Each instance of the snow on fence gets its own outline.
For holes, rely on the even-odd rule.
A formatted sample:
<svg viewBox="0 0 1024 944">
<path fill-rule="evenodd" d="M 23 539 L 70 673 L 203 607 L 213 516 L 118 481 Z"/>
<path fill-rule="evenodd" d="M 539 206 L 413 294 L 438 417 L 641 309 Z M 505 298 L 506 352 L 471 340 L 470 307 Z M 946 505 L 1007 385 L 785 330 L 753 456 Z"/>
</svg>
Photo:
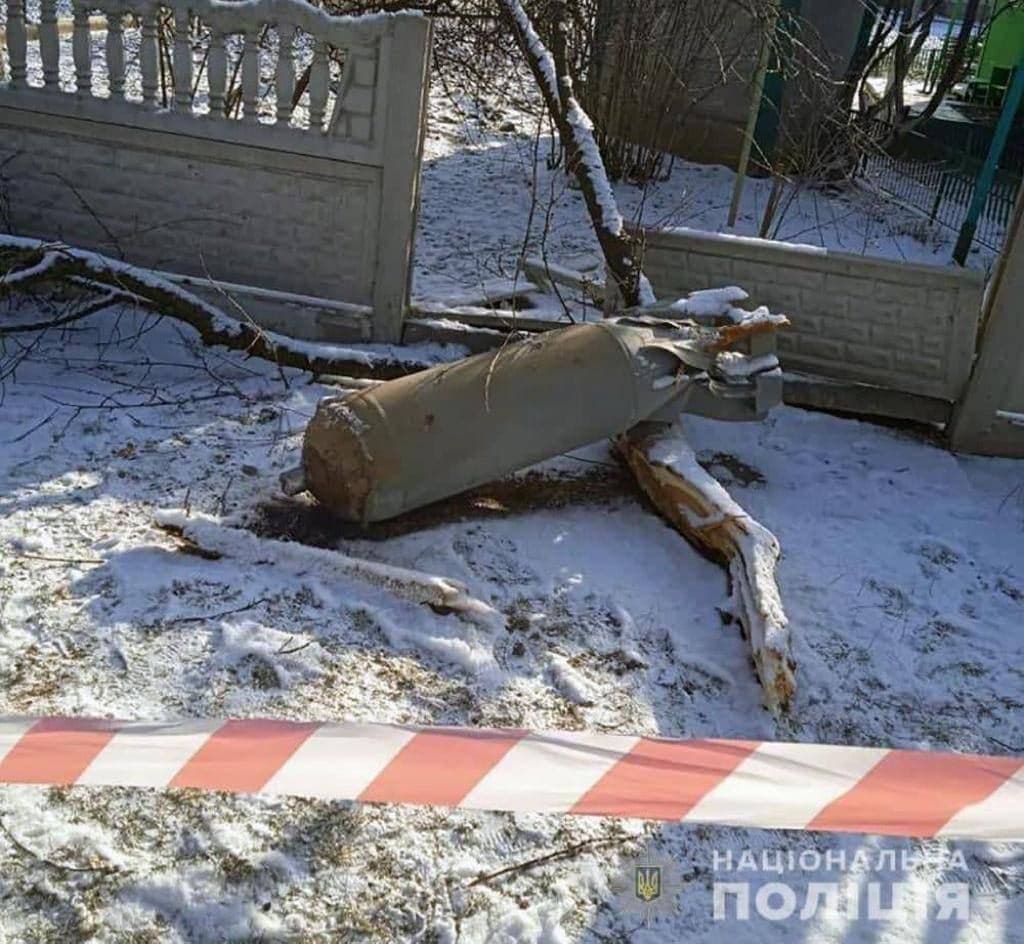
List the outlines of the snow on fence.
<svg viewBox="0 0 1024 944">
<path fill-rule="evenodd" d="M 957 400 L 968 377 L 974 352 L 984 284 L 982 274 L 970 270 L 909 264 L 793 244 L 680 229 L 645 231 L 644 268 L 659 297 L 681 296 L 693 290 L 731 284 L 742 286 L 756 299 L 790 318 L 793 326 L 778 334 L 779 357 L 787 370 L 880 387 L 899 392 L 950 402 Z"/>
<path fill-rule="evenodd" d="M 332 17 L 300 0 L 91 0 L 73 3 L 73 22 L 59 20 L 56 0 L 41 0 L 38 23 L 28 22 L 24 0 L 7 0 L 7 74 L 0 73 L 0 227 L 22 235 L 59 239 L 172 273 L 226 282 L 258 299 L 293 303 L 291 317 L 273 326 L 305 339 L 399 339 L 407 300 L 424 116 L 430 29 L 427 19 L 412 13 Z"/>
</svg>

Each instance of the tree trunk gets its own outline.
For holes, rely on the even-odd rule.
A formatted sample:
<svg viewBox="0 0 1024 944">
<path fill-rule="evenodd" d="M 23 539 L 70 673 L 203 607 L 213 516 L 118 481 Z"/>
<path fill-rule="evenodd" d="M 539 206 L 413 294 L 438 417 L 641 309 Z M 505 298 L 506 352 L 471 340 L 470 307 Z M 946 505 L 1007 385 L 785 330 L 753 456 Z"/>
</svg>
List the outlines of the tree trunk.
<svg viewBox="0 0 1024 944">
<path fill-rule="evenodd" d="M 654 302 L 653 294 L 641 268 L 641 246 L 627 234 L 593 133 L 593 125 L 575 97 L 572 80 L 568 72 L 566 48 L 567 15 L 564 3 L 556 3 L 553 28 L 554 56 L 542 42 L 531 20 L 518 0 L 500 0 L 502 13 L 510 27 L 536 81 L 559 134 L 566 156 L 567 168 L 576 178 L 610 272 L 626 307 L 633 307 Z"/>
<path fill-rule="evenodd" d="M 617 446 L 642 488 L 661 514 L 700 551 L 727 564 L 736 616 L 747 636 L 768 709 L 776 713 L 788 709 L 795 691 L 794 663 L 790 651 L 790 634 L 775 574 L 781 548 L 775 536 L 741 509 L 720 484 L 697 463 L 695 455 L 677 429 L 667 433 L 657 424 L 642 424 L 617 440 Z"/>
<path fill-rule="evenodd" d="M 921 113 L 901 125 L 898 130 L 899 134 L 907 134 L 932 117 L 953 86 L 959 79 L 963 69 L 970 44 L 971 33 L 980 11 L 980 0 L 968 0 L 963 15 L 963 21 L 952 53 L 929 101 Z"/>
</svg>

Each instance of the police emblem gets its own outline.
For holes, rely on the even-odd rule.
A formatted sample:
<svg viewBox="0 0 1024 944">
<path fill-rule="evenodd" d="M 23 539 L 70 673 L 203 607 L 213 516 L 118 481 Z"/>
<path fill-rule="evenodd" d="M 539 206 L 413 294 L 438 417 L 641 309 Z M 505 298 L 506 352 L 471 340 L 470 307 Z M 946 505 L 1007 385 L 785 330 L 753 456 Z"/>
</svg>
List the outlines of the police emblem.
<svg viewBox="0 0 1024 944">
<path fill-rule="evenodd" d="M 657 866 L 642 866 L 638 865 L 634 867 L 635 881 L 635 891 L 637 898 L 647 903 L 653 902 L 661 896 L 661 868 Z"/>
<path fill-rule="evenodd" d="M 648 847 L 639 857 L 625 861 L 623 873 L 611 882 L 615 895 L 614 904 L 618 909 L 627 913 L 637 915 L 645 926 L 650 926 L 654 918 L 671 913 L 677 906 L 676 899 L 681 889 L 681 884 L 675 864 L 666 858 L 654 855 Z"/>
</svg>

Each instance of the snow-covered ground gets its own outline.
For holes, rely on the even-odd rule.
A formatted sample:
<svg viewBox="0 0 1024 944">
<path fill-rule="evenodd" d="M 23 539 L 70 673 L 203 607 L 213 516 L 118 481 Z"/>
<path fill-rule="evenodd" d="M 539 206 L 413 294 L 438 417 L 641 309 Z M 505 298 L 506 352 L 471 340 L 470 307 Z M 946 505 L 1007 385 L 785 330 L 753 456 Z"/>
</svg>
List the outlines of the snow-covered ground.
<svg viewBox="0 0 1024 944">
<path fill-rule="evenodd" d="M 708 466 L 783 542 L 782 591 L 794 633 L 800 690 L 791 717 L 777 723 L 762 708 L 744 642 L 722 616 L 729 608 L 725 576 L 653 515 L 602 444 L 365 535 L 326 523 L 312 509 L 273 501 L 275 476 L 294 462 L 298 434 L 324 388 L 228 354 L 200 349 L 176 327 L 129 313 L 42 340 L 4 388 L 0 464 L 0 711 L 137 717 L 258 715 L 785 739 L 1000 753 L 1024 747 L 1024 644 L 1016 631 L 1024 614 L 1024 470 L 1018 462 L 957 457 L 903 432 L 787 408 L 756 427 L 687 420 L 687 431 Z M 677 827 L 529 815 L 453 813 L 293 800 L 107 789 L 0 788 L 0 925 L 12 940 L 219 940 L 230 939 L 506 941 L 703 940 L 946 940 L 908 916 L 847 926 L 835 915 L 784 924 L 713 922 L 710 886 L 714 853 L 787 849 L 921 848 L 921 844 L 871 839 Z M 486 631 L 292 560 L 253 565 L 184 555 L 153 523 L 154 510 L 168 505 L 227 516 L 267 537 L 289 537 L 459 579 L 505 614 L 505 627 Z M 1013 941 L 1024 914 L 1024 855 L 1018 847 L 960 843 L 970 868 L 972 919 L 956 940 Z M 646 933 L 609 903 L 609 880 L 649 833 L 686 879 L 678 916 Z M 474 885 L 478 877 L 564 849 L 576 850 L 562 860 Z M 923 868 L 906 877 L 916 894 L 925 895 L 940 875 Z"/>
<path fill-rule="evenodd" d="M 433 87 L 431 118 L 422 177 L 423 192 L 414 291 L 421 299 L 459 296 L 496 278 L 513 278 L 524 248 L 555 263 L 598 250 L 591 228 L 579 224 L 586 218 L 582 198 L 561 169 L 549 170 L 550 139 L 536 136 L 536 119 L 504 102 L 483 108 Z M 771 238 L 923 264 L 950 265 L 955 233 L 930 223 L 914 210 L 895 204 L 866 180 L 856 185 L 826 188 L 794 182 L 786 186 L 770 232 Z M 614 188 L 625 219 L 653 226 L 684 226 L 711 231 L 725 231 L 735 176 L 728 168 L 675 160 L 668 179 L 643 188 L 623 183 Z M 758 236 L 772 185 L 768 179 L 747 179 L 734 233 Z M 992 254 L 981 247 L 970 255 L 968 265 L 985 270 L 991 266 Z"/>
<path fill-rule="evenodd" d="M 754 427 L 687 419 L 685 429 L 704 463 L 782 541 L 781 590 L 793 630 L 799 690 L 791 715 L 779 722 L 763 711 L 745 643 L 729 620 L 727 578 L 656 517 L 602 443 L 367 533 L 326 522 L 311 506 L 274 499 L 277 473 L 295 464 L 300 433 L 325 388 L 301 374 L 202 347 L 177 325 L 127 310 L 46 334 L 6 338 L 0 361 L 0 713 L 140 717 L 252 715 L 789 740 L 1005 753 L 1024 750 L 1024 464 L 954 455 L 909 432 L 787 408 Z M 0 791 L 0 937 L 10 941 L 158 941 L 605 942 L 1024 942 L 1024 847 L 987 843 L 939 843 L 511 814 L 470 813 L 182 792 L 2 787 Z M 541 163 L 534 177 L 529 121 L 517 112 L 464 121 L 437 92 L 425 176 L 415 289 L 434 298 L 511 272 L 523 245 L 532 191 L 541 195 L 533 239 L 545 230 L 553 260 L 594 248 L 577 194 Z M 919 902 L 950 876 L 934 862 L 961 851 L 971 898 L 970 921 L 934 922 L 909 907 L 881 920 L 822 909 L 807 920 L 713 920 L 715 862 L 747 851 L 844 853 L 909 850 L 923 862 L 899 878 Z M 267 538 L 289 538 L 455 578 L 503 612 L 504 625 L 486 630 L 305 564 L 301 554 L 254 564 L 188 555 L 152 523 L 155 509 L 186 508 L 228 518 Z M 917 260 L 946 258 L 870 195 L 804 190 L 783 220 L 780 236 Z M 670 180 L 647 192 L 618 188 L 626 213 L 674 224 L 721 227 L 732 182 L 728 171 L 678 164 Z M 613 884 L 646 841 L 677 864 L 683 883 L 677 912 L 648 930 L 614 904 Z M 739 232 L 755 231 L 766 190 L 751 183 Z M 802 904 L 821 872 L 786 873 Z M 875 873 L 852 869 L 841 878 L 850 887 L 875 881 Z M 47 317 L 24 303 L 0 319 Z M 760 871 L 737 876 L 761 885 L 780 876 Z"/>
</svg>

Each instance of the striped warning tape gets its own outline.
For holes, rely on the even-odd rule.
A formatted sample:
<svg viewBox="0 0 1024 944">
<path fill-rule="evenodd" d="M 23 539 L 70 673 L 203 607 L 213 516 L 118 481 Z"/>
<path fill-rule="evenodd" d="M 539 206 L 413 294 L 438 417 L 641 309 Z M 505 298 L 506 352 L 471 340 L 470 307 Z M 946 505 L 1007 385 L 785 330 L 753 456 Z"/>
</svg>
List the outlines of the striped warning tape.
<svg viewBox="0 0 1024 944">
<path fill-rule="evenodd" d="M 498 811 L 521 811 L 613 816 L 755 827 L 1024 841 L 1024 757 L 963 755 L 872 748 L 732 740 L 678 740 L 592 733 L 553 733 L 358 723 L 335 724 L 268 720 L 149 722 L 56 718 L 0 720 L 0 783 L 109 785 L 273 793 L 375 803 L 399 803 Z"/>
</svg>

